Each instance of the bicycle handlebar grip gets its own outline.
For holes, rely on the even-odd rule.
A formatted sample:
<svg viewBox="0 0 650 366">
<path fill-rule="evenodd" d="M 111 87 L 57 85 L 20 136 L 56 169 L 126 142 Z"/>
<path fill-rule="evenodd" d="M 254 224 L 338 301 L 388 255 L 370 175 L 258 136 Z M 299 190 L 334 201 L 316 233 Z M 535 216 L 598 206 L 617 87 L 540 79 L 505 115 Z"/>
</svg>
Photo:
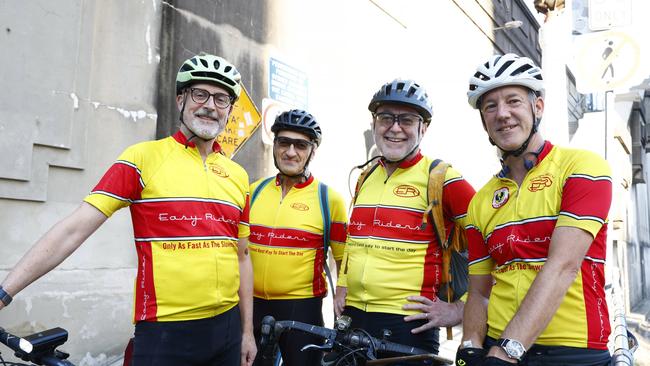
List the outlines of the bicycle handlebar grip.
<svg viewBox="0 0 650 366">
<path fill-rule="evenodd" d="M 0 326 L 0 343 L 4 344 L 13 350 L 19 352 L 31 353 L 33 349 L 33 345 L 28 341 L 20 337 L 11 334 L 7 332 L 2 328 Z"/>
<path fill-rule="evenodd" d="M 277 328 L 278 324 L 283 330 L 292 329 L 298 330 L 325 338 L 332 338 L 336 336 L 337 332 L 333 330 L 326 328 L 309 324 L 304 323 L 295 321 L 279 321 L 275 323 Z"/>
<path fill-rule="evenodd" d="M 426 354 L 430 352 L 414 347 L 405 345 L 383 340 L 377 340 L 377 350 L 385 352 L 391 352 L 398 353 L 406 355 L 413 355 Z"/>
</svg>

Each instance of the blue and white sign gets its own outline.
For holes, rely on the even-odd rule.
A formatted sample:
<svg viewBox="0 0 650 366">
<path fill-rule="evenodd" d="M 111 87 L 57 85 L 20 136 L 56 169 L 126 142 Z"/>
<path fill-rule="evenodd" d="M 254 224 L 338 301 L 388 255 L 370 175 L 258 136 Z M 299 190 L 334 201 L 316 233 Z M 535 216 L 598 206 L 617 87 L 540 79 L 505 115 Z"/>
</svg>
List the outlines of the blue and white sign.
<svg viewBox="0 0 650 366">
<path fill-rule="evenodd" d="M 270 98 L 298 108 L 307 109 L 308 105 L 308 80 L 307 75 L 303 72 L 274 58 L 270 58 L 269 87 L 269 94 Z"/>
</svg>

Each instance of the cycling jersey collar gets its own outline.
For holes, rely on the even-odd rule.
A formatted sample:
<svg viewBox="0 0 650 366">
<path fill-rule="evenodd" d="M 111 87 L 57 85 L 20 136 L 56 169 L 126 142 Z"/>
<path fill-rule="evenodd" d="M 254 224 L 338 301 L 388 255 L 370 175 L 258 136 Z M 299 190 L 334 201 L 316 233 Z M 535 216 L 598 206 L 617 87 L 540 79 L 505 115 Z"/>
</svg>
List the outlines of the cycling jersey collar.
<svg viewBox="0 0 650 366">
<path fill-rule="evenodd" d="M 178 130 L 173 136 L 174 139 L 179 143 L 185 146 L 192 147 L 192 148 L 196 147 L 195 143 L 191 141 L 188 141 L 187 137 L 185 136 L 181 130 Z M 212 146 L 212 148 L 213 152 L 217 153 L 221 153 L 222 149 L 219 143 L 215 140 Z"/>
<path fill-rule="evenodd" d="M 304 188 L 311 184 L 314 180 L 314 176 L 312 175 L 310 175 L 308 179 L 304 182 L 296 184 L 292 187 L 299 188 Z M 275 181 L 276 186 L 280 186 L 281 185 L 281 181 L 280 178 L 281 174 L 279 172 L 276 176 Z"/>
<path fill-rule="evenodd" d="M 399 164 L 398 168 L 406 169 L 411 167 L 417 164 L 423 157 L 420 150 L 418 149 L 417 153 L 411 158 L 403 161 Z M 379 163 L 383 166 L 385 166 L 384 160 L 380 159 Z"/>
<path fill-rule="evenodd" d="M 549 154 L 553 147 L 554 146 L 550 141 L 546 140 L 545 139 L 543 147 L 541 151 L 538 156 L 537 163 L 538 164 Z"/>
</svg>

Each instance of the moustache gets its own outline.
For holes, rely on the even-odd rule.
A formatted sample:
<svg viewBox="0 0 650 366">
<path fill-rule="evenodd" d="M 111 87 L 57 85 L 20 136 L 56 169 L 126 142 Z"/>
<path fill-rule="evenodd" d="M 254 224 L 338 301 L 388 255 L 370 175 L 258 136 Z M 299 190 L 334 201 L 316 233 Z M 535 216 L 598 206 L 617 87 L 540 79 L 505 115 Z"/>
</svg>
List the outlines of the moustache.
<svg viewBox="0 0 650 366">
<path fill-rule="evenodd" d="M 211 112 L 203 110 L 195 113 L 194 116 L 199 117 L 205 117 L 210 118 L 215 120 L 219 120 L 217 114 L 209 113 Z"/>
</svg>

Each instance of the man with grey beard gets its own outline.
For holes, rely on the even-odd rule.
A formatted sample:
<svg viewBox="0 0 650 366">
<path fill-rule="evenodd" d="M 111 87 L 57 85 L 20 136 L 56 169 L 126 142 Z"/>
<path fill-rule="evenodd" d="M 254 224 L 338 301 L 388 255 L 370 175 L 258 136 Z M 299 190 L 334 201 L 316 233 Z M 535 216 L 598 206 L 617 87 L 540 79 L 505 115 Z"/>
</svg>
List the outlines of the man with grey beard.
<svg viewBox="0 0 650 366">
<path fill-rule="evenodd" d="M 0 309 L 9 304 L 19 291 L 54 268 L 70 255 L 117 210 L 128 206 L 131 212 L 138 263 L 134 307 L 135 332 L 131 365 L 252 365 L 256 352 L 252 322 L 252 268 L 247 248 L 249 232 L 248 176 L 243 168 L 223 155 L 216 138 L 223 130 L 241 90 L 240 75 L 234 65 L 219 56 L 200 54 L 185 61 L 178 71 L 176 82 L 176 103 L 180 112 L 180 129 L 174 135 L 161 140 L 140 143 L 127 148 L 76 210 L 58 223 L 40 239 L 9 273 L 0 287 Z"/>
</svg>

